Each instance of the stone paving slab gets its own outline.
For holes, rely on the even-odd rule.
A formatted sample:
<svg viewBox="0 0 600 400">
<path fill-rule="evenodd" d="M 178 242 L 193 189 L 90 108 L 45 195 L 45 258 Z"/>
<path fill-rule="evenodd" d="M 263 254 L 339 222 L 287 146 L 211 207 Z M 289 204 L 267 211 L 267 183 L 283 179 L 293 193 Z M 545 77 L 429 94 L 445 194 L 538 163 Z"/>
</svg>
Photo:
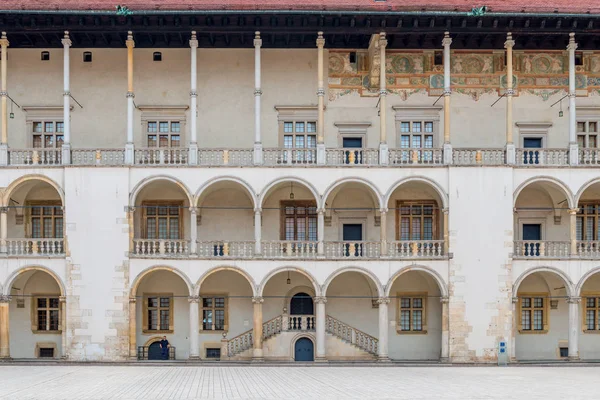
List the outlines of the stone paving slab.
<svg viewBox="0 0 600 400">
<path fill-rule="evenodd" d="M 398 367 L 385 368 L 332 366 L 324 368 L 272 367 L 235 366 L 231 367 L 209 366 L 128 366 L 95 365 L 87 366 L 59 365 L 51 366 L 33 365 L 2 365 L 0 369 L 0 399 L 20 400 L 39 399 L 65 400 L 96 399 L 148 400 L 235 399 L 417 399 L 526 399 L 530 400 L 543 399 L 599 399 L 598 380 L 600 373 L 599 367 L 525 367 L 521 368 L 501 367 Z"/>
</svg>

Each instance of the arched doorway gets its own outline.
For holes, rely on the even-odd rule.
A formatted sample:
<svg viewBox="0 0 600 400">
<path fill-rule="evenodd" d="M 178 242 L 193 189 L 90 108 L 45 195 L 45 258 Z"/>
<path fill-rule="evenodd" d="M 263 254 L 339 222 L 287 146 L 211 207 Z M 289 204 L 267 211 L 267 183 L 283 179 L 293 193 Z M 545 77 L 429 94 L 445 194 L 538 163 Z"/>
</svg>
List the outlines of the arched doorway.
<svg viewBox="0 0 600 400">
<path fill-rule="evenodd" d="M 294 360 L 297 362 L 302 361 L 304 362 L 309 361 L 314 361 L 314 347 L 313 342 L 309 339 L 305 337 L 299 339 L 295 342 L 294 349 Z"/>
<path fill-rule="evenodd" d="M 148 360 L 163 360 L 164 358 L 162 355 L 162 350 L 160 346 L 160 341 L 156 341 L 154 342 L 148 346 Z"/>
<path fill-rule="evenodd" d="M 314 306 L 312 297 L 309 294 L 302 292 L 296 294 L 291 298 L 290 303 L 290 315 L 314 315 Z"/>
</svg>

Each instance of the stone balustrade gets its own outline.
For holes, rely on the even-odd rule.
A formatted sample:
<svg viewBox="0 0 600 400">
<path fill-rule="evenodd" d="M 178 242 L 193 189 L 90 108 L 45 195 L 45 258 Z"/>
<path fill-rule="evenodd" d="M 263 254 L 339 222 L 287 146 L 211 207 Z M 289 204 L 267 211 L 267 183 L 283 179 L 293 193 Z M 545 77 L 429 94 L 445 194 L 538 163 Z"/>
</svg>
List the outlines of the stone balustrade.
<svg viewBox="0 0 600 400">
<path fill-rule="evenodd" d="M 8 149 L 8 164 L 17 166 L 40 165 L 49 166 L 62 164 L 62 152 L 60 148 L 50 148 L 46 149 L 42 148 L 18 149 Z"/>
<path fill-rule="evenodd" d="M 389 150 L 388 154 L 389 160 L 389 165 L 393 166 L 396 165 L 443 165 L 443 153 L 442 149 L 436 148 L 414 148 L 400 149 L 394 148 Z"/>
<path fill-rule="evenodd" d="M 188 148 L 139 148 L 134 150 L 134 164 L 139 165 L 186 165 L 188 162 Z"/>
<path fill-rule="evenodd" d="M 189 255 L 189 240 L 156 239 L 134 239 L 133 251 L 133 255 L 145 257 L 167 256 L 174 257 L 179 257 Z"/>
<path fill-rule="evenodd" d="M 326 321 L 326 332 L 371 354 L 376 355 L 378 350 L 378 339 L 340 321 L 327 314 Z"/>
<path fill-rule="evenodd" d="M 262 256 L 268 258 L 313 258 L 317 257 L 318 247 L 318 242 L 298 241 L 262 241 Z"/>
<path fill-rule="evenodd" d="M 253 149 L 198 149 L 198 165 L 205 166 L 253 166 Z"/>
<path fill-rule="evenodd" d="M 302 149 L 276 148 L 267 148 L 263 150 L 263 164 L 267 166 L 299 166 L 316 165 L 317 157 L 316 149 L 312 148 Z"/>
<path fill-rule="evenodd" d="M 333 166 L 362 166 L 379 165 L 379 153 L 378 149 L 361 148 L 343 149 L 335 149 L 331 148 L 326 150 L 326 164 Z"/>
<path fill-rule="evenodd" d="M 125 162 L 125 153 L 124 149 L 73 149 L 71 152 L 71 160 L 73 165 L 80 165 L 84 166 L 95 165 L 103 165 L 122 166 Z"/>
<path fill-rule="evenodd" d="M 283 319 L 282 315 L 280 315 L 268 321 L 263 324 L 263 339 L 267 339 L 280 333 L 284 330 L 283 323 Z"/>
<path fill-rule="evenodd" d="M 446 256 L 444 253 L 444 240 L 430 240 L 428 241 L 393 241 L 388 243 L 388 255 L 392 258 L 442 258 Z"/>
<path fill-rule="evenodd" d="M 228 357 L 232 357 L 243 352 L 253 347 L 253 331 L 249 330 L 227 341 L 227 351 Z"/>
<path fill-rule="evenodd" d="M 464 148 L 456 148 L 452 150 L 453 161 L 453 165 L 461 166 L 464 165 L 505 165 L 505 151 L 502 149 L 486 149 Z"/>
<path fill-rule="evenodd" d="M 579 161 L 580 165 L 600 165 L 600 148 L 580 148 L 579 151 Z"/>
<path fill-rule="evenodd" d="M 523 241 L 514 241 L 514 250 L 513 257 L 518 258 L 570 258 L 570 241 L 539 241 L 525 240 Z"/>
<path fill-rule="evenodd" d="M 222 258 L 226 257 L 237 258 L 249 258 L 254 256 L 254 251 L 255 241 L 197 241 L 197 252 L 199 257 L 204 258 Z"/>
<path fill-rule="evenodd" d="M 6 240 L 6 251 L 8 256 L 22 256 L 31 257 L 42 256 L 46 257 L 51 256 L 55 256 L 64 257 L 65 253 L 64 238 L 25 239 L 21 238 L 17 239 L 12 239 L 10 238 Z"/>
<path fill-rule="evenodd" d="M 315 315 L 289 315 L 288 317 L 287 331 L 315 331 Z"/>
<path fill-rule="evenodd" d="M 600 241 L 577 241 L 577 253 L 581 258 L 596 259 L 600 259 Z"/>
<path fill-rule="evenodd" d="M 381 254 L 381 242 L 361 242 L 337 241 L 335 242 L 325 242 L 325 257 L 330 259 L 361 258 L 378 258 Z"/>
<path fill-rule="evenodd" d="M 569 153 L 568 149 L 537 148 L 516 149 L 516 164 L 522 166 L 565 166 L 569 165 Z"/>
</svg>

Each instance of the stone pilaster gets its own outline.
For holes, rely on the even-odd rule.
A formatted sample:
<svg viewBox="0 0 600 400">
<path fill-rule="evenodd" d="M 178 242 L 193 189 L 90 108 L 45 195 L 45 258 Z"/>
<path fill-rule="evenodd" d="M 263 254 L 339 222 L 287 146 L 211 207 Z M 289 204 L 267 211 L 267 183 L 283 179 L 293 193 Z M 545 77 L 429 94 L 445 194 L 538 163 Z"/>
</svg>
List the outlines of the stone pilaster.
<svg viewBox="0 0 600 400">
<path fill-rule="evenodd" d="M 9 322 L 10 317 L 9 314 L 9 305 L 11 300 L 11 296 L 0 295 L 0 359 L 10 359 L 10 342 L 9 331 L 10 333 Z"/>
<path fill-rule="evenodd" d="M 252 297 L 253 307 L 253 353 L 252 362 L 264 362 L 262 343 L 263 345 L 263 320 L 262 305 L 264 301 L 263 297 Z"/>
</svg>

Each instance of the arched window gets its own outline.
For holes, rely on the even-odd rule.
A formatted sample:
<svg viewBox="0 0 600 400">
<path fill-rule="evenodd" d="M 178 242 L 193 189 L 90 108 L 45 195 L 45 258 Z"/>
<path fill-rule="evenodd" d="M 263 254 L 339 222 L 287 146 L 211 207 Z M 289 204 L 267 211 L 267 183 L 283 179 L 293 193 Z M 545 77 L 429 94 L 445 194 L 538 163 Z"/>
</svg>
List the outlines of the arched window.
<svg viewBox="0 0 600 400">
<path fill-rule="evenodd" d="M 294 295 L 291 300 L 290 305 L 290 315 L 314 315 L 314 307 L 312 297 L 306 293 L 302 292 Z"/>
</svg>

